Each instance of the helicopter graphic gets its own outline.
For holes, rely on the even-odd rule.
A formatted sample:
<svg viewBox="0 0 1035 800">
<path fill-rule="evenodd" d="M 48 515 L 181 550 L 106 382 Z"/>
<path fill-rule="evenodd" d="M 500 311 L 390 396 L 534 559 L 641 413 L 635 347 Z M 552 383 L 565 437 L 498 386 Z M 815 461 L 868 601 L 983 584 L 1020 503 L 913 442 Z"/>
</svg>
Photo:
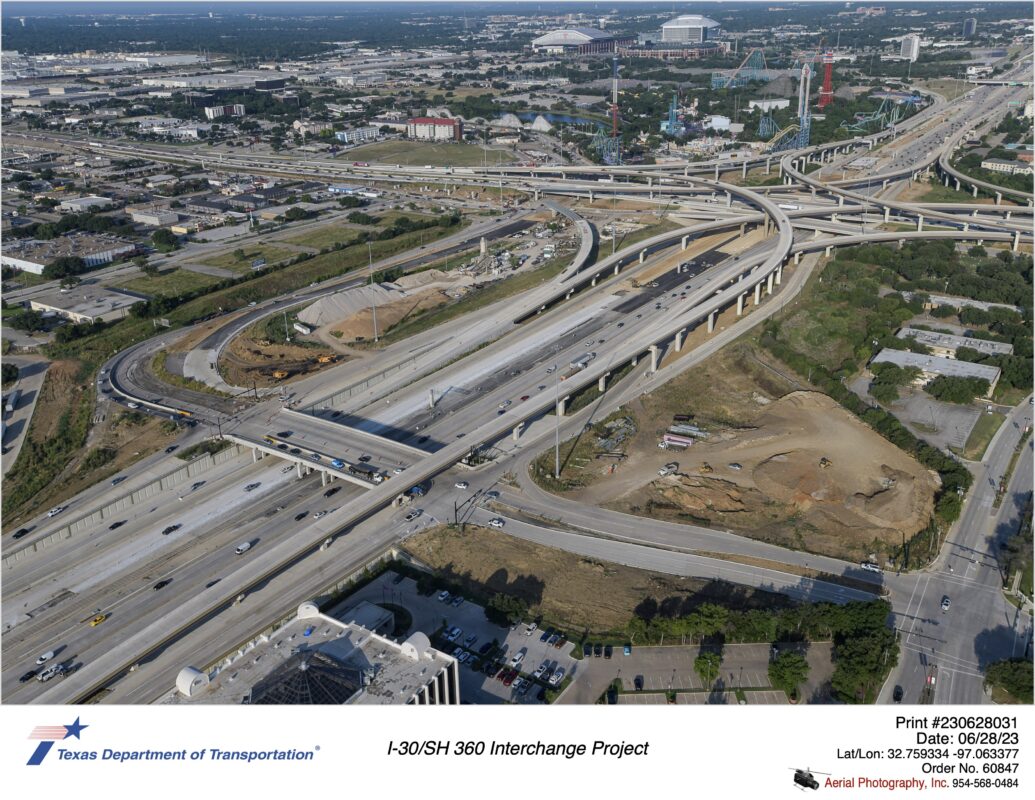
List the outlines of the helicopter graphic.
<svg viewBox="0 0 1035 800">
<path fill-rule="evenodd" d="M 804 769 L 798 768 L 789 768 L 794 770 L 794 776 L 793 780 L 795 785 L 802 790 L 806 788 L 816 790 L 819 788 L 819 783 L 814 776 L 814 774 L 823 775 L 828 775 L 831 773 L 819 772 L 813 773 L 808 767 Z"/>
</svg>

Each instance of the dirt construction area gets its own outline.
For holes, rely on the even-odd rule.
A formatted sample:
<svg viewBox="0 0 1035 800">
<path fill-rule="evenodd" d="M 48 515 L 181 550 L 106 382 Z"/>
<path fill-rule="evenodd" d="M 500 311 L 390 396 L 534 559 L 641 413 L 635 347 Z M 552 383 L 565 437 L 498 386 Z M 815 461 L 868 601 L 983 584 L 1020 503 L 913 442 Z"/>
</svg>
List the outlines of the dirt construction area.
<svg viewBox="0 0 1035 800">
<path fill-rule="evenodd" d="M 719 602 L 734 608 L 768 608 L 788 602 L 781 597 L 736 587 L 735 596 L 730 596 L 730 587 L 702 580 L 661 574 L 598 561 L 511 537 L 499 532 L 467 525 L 463 534 L 444 525 L 418 533 L 405 541 L 404 549 L 446 577 L 469 586 L 472 594 L 490 597 L 499 591 L 527 601 L 532 617 L 542 617 L 540 627 L 551 625 L 572 633 L 605 633 L 621 631 L 633 616 L 635 608 L 647 597 L 662 602 L 670 598 L 686 611 L 696 603 Z"/>
<path fill-rule="evenodd" d="M 265 323 L 259 322 L 245 330 L 242 334 L 233 338 L 221 354 L 218 367 L 224 379 L 232 386 L 252 386 L 267 387 L 279 384 L 284 380 L 297 379 L 342 362 L 342 356 L 335 356 L 334 361 L 320 362 L 318 358 L 333 355 L 332 351 L 321 345 L 309 343 L 302 344 L 275 342 L 263 338 Z M 282 370 L 288 374 L 282 378 L 274 375 L 274 370 Z"/>
<path fill-rule="evenodd" d="M 593 459 L 595 450 L 614 449 L 585 437 L 573 450 L 562 475 L 571 489 L 562 494 L 575 500 L 660 519 L 730 530 L 784 546 L 852 560 L 876 557 L 928 525 L 938 478 L 826 396 L 798 383 L 784 367 L 748 341 L 727 348 L 652 394 L 638 399 L 621 412 L 635 419 L 635 433 L 622 443 L 624 457 L 619 461 Z M 657 445 L 677 414 L 691 416 L 691 423 L 706 435 L 686 450 L 660 449 Z M 676 473 L 662 478 L 657 471 L 670 461 L 679 465 Z"/>
</svg>

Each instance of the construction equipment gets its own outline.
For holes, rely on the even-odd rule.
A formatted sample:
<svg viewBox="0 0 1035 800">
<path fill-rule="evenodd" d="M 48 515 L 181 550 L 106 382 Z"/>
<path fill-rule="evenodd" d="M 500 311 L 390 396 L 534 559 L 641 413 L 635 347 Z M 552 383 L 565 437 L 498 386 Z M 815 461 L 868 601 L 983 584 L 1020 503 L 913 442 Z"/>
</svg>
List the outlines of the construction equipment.
<svg viewBox="0 0 1035 800">
<path fill-rule="evenodd" d="M 321 364 L 333 363 L 336 360 L 336 356 L 330 354 L 326 354 L 318 357 L 317 362 Z"/>
<path fill-rule="evenodd" d="M 702 474 L 709 474 L 715 471 L 712 466 L 706 462 L 700 466 L 698 471 Z"/>
<path fill-rule="evenodd" d="M 286 370 L 278 369 L 272 372 L 272 377 L 276 379 L 283 379 L 288 377 L 290 373 Z"/>
<path fill-rule="evenodd" d="M 819 462 L 820 468 L 825 469 L 832 465 L 832 461 L 825 457 L 822 457 Z"/>
</svg>

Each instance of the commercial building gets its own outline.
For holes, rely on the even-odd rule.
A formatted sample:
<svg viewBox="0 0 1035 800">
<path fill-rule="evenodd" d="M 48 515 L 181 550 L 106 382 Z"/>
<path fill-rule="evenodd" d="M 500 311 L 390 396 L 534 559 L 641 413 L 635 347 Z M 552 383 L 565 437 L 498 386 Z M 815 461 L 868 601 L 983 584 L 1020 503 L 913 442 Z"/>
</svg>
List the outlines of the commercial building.
<svg viewBox="0 0 1035 800">
<path fill-rule="evenodd" d="M 241 117 L 245 116 L 245 106 L 242 104 L 234 104 L 230 105 L 223 105 L 207 107 L 203 108 L 207 120 L 212 120 L 226 116 Z"/>
<path fill-rule="evenodd" d="M 991 159 L 986 159 L 981 162 L 981 167 L 988 170 L 1012 175 L 1015 174 L 1033 174 L 1033 168 L 1032 164 L 1017 160 Z"/>
<path fill-rule="evenodd" d="M 694 44 L 703 44 L 704 42 L 717 39 L 721 34 L 721 28 L 718 22 L 700 15 L 682 15 L 663 24 L 661 30 L 662 34 L 661 39 L 662 43 L 677 42 L 682 42 Z"/>
<path fill-rule="evenodd" d="M 901 42 L 900 57 L 908 60 L 913 63 L 918 59 L 920 48 L 920 37 L 914 33 L 904 36 Z"/>
<path fill-rule="evenodd" d="M 962 378 L 972 378 L 988 380 L 989 388 L 985 396 L 991 396 L 1002 372 L 998 367 L 941 357 L 885 348 L 872 359 L 871 364 L 882 363 L 892 363 L 904 368 L 916 368 L 921 370 L 915 384 L 922 386 L 940 376 Z"/>
<path fill-rule="evenodd" d="M 387 78 L 386 74 L 381 72 L 366 72 L 337 76 L 335 79 L 335 84 L 340 87 L 351 88 L 357 88 L 370 87 L 386 83 Z"/>
<path fill-rule="evenodd" d="M 329 123 L 323 122 L 308 122 L 297 120 L 292 123 L 292 129 L 304 137 L 313 136 L 318 136 L 324 132 L 333 130 L 333 126 Z"/>
<path fill-rule="evenodd" d="M 577 54 L 611 52 L 615 51 L 617 41 L 613 35 L 597 29 L 585 27 L 555 30 L 534 39 L 531 44 L 534 53 L 557 54 Z"/>
<path fill-rule="evenodd" d="M 957 350 L 962 347 L 973 349 L 984 355 L 1010 355 L 1013 351 L 1012 344 L 1007 343 L 924 330 L 908 327 L 904 327 L 897 332 L 896 337 L 902 339 L 911 339 L 927 347 L 933 355 L 945 358 L 955 358 Z"/>
<path fill-rule="evenodd" d="M 112 321 L 128 316 L 130 307 L 146 298 L 118 290 L 91 284 L 84 284 L 69 290 L 35 295 L 29 302 L 30 308 L 45 314 L 52 314 L 66 318 L 75 323 L 91 323 L 97 321 Z"/>
<path fill-rule="evenodd" d="M 374 141 L 380 137 L 380 128 L 373 126 L 365 126 L 348 130 L 340 131 L 335 134 L 335 138 L 342 143 L 351 145 L 369 141 Z"/>
<path fill-rule="evenodd" d="M 79 213 L 104 209 L 109 208 L 113 205 L 113 201 L 107 197 L 89 196 L 75 198 L 70 198 L 61 202 L 58 207 L 62 211 L 73 213 Z"/>
<path fill-rule="evenodd" d="M 962 28 L 962 37 L 965 39 L 973 38 L 976 34 L 977 26 L 977 22 L 976 18 L 968 18 L 964 20 Z"/>
<path fill-rule="evenodd" d="M 0 264 L 36 274 L 42 274 L 45 266 L 61 257 L 79 257 L 90 267 L 100 266 L 136 252 L 136 245 L 110 236 L 85 233 L 74 233 L 45 241 L 30 239 L 13 240 L 5 242 L 0 253 Z"/>
<path fill-rule="evenodd" d="M 150 209 L 127 209 L 131 220 L 135 223 L 142 224 L 154 227 L 160 227 L 174 225 L 179 221 L 179 214 L 167 208 L 152 208 Z"/>
<path fill-rule="evenodd" d="M 176 678 L 177 694 L 170 699 L 171 703 L 250 704 L 451 705 L 460 704 L 459 667 L 457 660 L 432 648 L 427 635 L 418 631 L 399 644 L 386 636 L 395 625 L 391 611 L 363 601 L 337 618 L 321 613 L 315 603 L 302 603 L 295 618 L 266 637 L 237 658 L 222 663 L 212 672 L 185 667 Z"/>
<path fill-rule="evenodd" d="M 407 123 L 407 134 L 409 138 L 434 141 L 462 141 L 463 135 L 463 122 L 459 119 L 427 117 L 410 118 Z"/>
</svg>

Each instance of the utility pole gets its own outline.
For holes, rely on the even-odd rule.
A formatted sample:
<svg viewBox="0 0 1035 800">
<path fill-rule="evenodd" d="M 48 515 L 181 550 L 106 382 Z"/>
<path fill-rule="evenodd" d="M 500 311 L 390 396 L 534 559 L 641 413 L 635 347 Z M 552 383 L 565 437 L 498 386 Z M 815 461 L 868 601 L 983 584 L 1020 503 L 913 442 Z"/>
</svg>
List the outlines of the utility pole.
<svg viewBox="0 0 1035 800">
<path fill-rule="evenodd" d="M 379 338 L 378 333 L 376 315 L 376 301 L 374 296 L 373 287 L 372 249 L 370 241 L 368 241 L 368 269 L 370 277 L 371 299 L 374 342 L 377 343 Z"/>
<path fill-rule="evenodd" d="M 559 422 L 560 418 L 559 397 L 559 387 L 560 379 L 555 377 L 555 479 L 559 481 L 560 477 L 559 439 Z"/>
<path fill-rule="evenodd" d="M 286 316 L 286 309 L 284 312 L 285 338 L 286 342 L 289 343 L 291 342 L 290 332 L 289 331 L 287 315 Z"/>
</svg>

